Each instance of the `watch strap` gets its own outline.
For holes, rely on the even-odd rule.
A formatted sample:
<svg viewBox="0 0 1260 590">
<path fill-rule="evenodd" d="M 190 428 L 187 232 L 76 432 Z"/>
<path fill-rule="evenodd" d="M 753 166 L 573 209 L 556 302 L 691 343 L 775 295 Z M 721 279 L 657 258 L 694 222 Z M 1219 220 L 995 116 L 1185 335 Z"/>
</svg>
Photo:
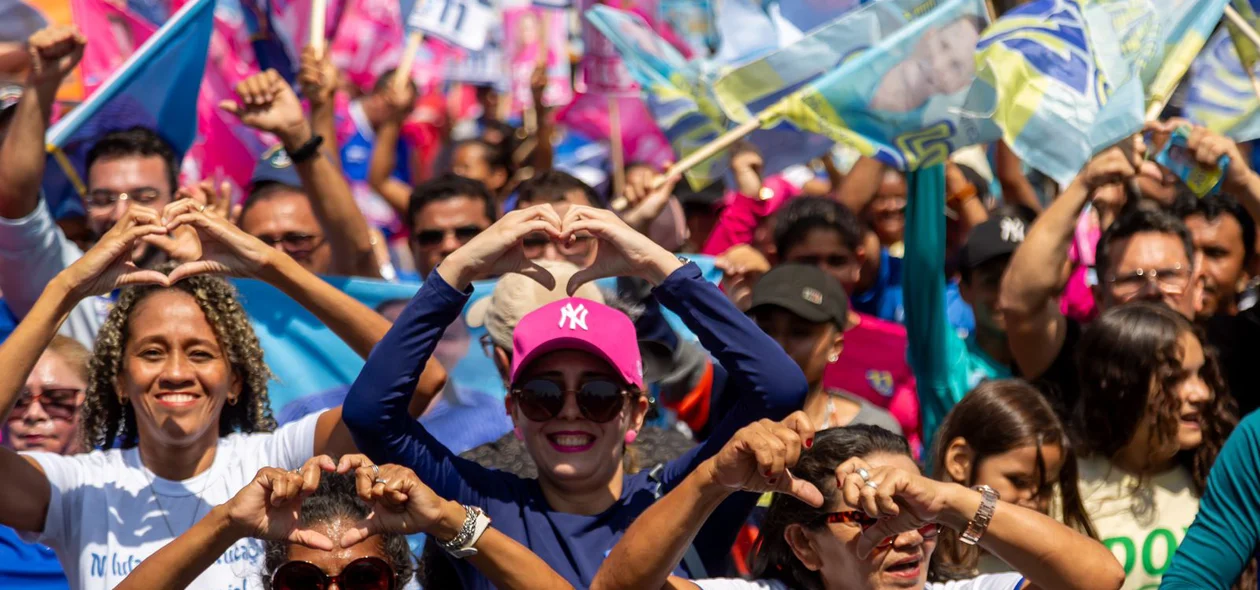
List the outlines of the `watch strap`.
<svg viewBox="0 0 1260 590">
<path fill-rule="evenodd" d="M 996 490 L 986 485 L 982 485 L 972 488 L 981 493 L 981 502 L 975 515 L 968 523 L 967 528 L 959 539 L 964 545 L 976 545 L 987 529 L 990 523 L 1000 496 Z"/>
<path fill-rule="evenodd" d="M 288 155 L 290 160 L 295 164 L 300 164 L 310 160 L 317 155 L 324 141 L 323 137 L 319 135 L 313 135 L 309 140 L 300 147 L 293 151 L 285 150 Z"/>
</svg>

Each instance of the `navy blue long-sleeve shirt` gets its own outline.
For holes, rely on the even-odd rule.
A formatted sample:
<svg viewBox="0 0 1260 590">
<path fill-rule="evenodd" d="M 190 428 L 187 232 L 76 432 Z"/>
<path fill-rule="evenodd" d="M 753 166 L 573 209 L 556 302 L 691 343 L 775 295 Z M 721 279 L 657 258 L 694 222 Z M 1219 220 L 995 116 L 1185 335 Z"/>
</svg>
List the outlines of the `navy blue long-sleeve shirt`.
<svg viewBox="0 0 1260 590">
<path fill-rule="evenodd" d="M 462 311 L 469 295 L 453 288 L 434 272 L 376 348 L 346 397 L 342 415 L 359 449 L 378 464 L 392 463 L 409 467 L 441 497 L 482 508 L 498 530 L 532 550 L 575 587 L 588 587 L 604 559 L 632 521 L 656 499 L 656 486 L 645 471 L 625 477 L 621 499 L 598 516 L 554 512 L 548 505 L 537 481 L 485 468 L 452 453 L 406 412 L 421 371 L 445 329 Z M 781 348 L 728 301 L 716 286 L 704 280 L 695 264 L 687 264 L 674 272 L 653 292 L 657 299 L 686 323 L 703 345 L 729 372 L 725 394 L 735 396 L 736 402 L 705 442 L 666 465 L 660 478 L 660 493 L 667 493 L 701 463 L 716 453 L 738 429 L 761 418 L 781 419 L 802 406 L 808 388 L 802 372 Z M 722 526 L 698 534 L 695 546 L 726 552 L 735 540 L 736 527 Z M 489 589 L 494 587 L 465 561 L 454 562 L 464 587 Z M 754 504 L 757 496 L 745 493 L 748 511 Z"/>
</svg>

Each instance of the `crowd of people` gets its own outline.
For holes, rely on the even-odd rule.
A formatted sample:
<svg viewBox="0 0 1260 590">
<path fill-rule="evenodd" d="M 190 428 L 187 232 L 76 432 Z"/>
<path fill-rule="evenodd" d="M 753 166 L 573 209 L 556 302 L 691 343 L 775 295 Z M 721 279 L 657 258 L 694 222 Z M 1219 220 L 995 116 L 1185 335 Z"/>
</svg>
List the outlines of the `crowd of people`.
<svg viewBox="0 0 1260 590">
<path fill-rule="evenodd" d="M 57 91 L 91 40 L 69 26 L 53 26 L 29 37 L 30 67 L 20 91 L 0 100 L 0 297 L 17 324 L 0 345 L 0 587 L 102 589 L 698 588 L 736 590 L 1256 589 L 1260 526 L 1260 417 L 1260 370 L 1248 351 L 1260 337 L 1256 221 L 1260 216 L 1260 175 L 1250 167 L 1250 148 L 1171 114 L 1092 158 L 1069 185 L 1047 189 L 1004 144 L 960 151 L 941 164 L 904 173 L 865 156 L 844 167 L 827 158 L 771 174 L 751 143 L 730 149 L 728 179 L 700 190 L 649 164 L 630 162 L 609 187 L 596 187 L 555 166 L 554 137 L 564 131 L 542 106 L 528 131 L 501 119 L 496 90 L 478 87 L 479 116 L 444 122 L 427 147 L 402 130 L 420 95 L 389 72 L 349 104 L 355 134 L 338 130 L 338 70 L 313 47 L 303 52 L 296 89 L 272 69 L 245 79 L 221 108 L 278 143 L 260 159 L 243 201 L 212 182 L 181 183 L 179 156 L 154 128 L 103 132 L 87 154 L 81 225 L 55 218 L 41 194 L 47 132 Z M 300 305 L 366 361 L 352 385 L 281 411 L 269 398 L 268 354 L 230 278 L 263 281 Z M 443 359 L 452 331 L 497 368 L 505 395 L 459 396 Z M 1188 153 L 1205 168 L 1224 165 L 1221 190 L 1200 198 L 1153 158 L 1174 131 L 1186 132 Z M 415 297 L 372 308 L 325 280 L 340 276 L 416 284 Z M 529 81 L 538 105 L 550 82 L 541 65 Z M 469 326 L 484 328 L 486 337 L 468 343 Z M 470 305 L 475 289 L 494 291 Z"/>
</svg>

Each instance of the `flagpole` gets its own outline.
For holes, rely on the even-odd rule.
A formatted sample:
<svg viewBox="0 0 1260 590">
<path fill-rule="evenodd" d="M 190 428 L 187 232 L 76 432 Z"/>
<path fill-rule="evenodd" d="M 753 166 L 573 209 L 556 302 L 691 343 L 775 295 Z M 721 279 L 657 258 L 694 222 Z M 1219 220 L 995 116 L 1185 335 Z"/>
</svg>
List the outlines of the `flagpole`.
<svg viewBox="0 0 1260 590">
<path fill-rule="evenodd" d="M 392 82 L 395 88 L 400 90 L 406 87 L 407 82 L 411 77 L 411 71 L 414 61 L 416 53 L 418 52 L 423 41 L 423 32 L 416 30 L 409 33 L 407 39 L 407 43 L 397 69 L 394 74 Z"/>
<path fill-rule="evenodd" d="M 1224 10 L 1225 17 L 1254 44 L 1260 48 L 1260 35 L 1232 6 L 1227 4 Z M 1253 91 L 1259 99 L 1260 97 L 1260 81 L 1252 70 L 1244 67 L 1251 82 L 1253 87 Z"/>
<path fill-rule="evenodd" d="M 327 0 L 312 0 L 309 24 L 309 44 L 315 51 L 317 57 L 322 57 L 325 46 Z"/>
<path fill-rule="evenodd" d="M 613 193 L 615 201 L 624 202 L 625 175 L 622 130 L 619 111 L 619 99 L 611 94 L 608 98 L 610 136 L 610 147 L 612 163 L 613 183 Z M 616 209 L 625 209 L 625 204 L 621 207 Z"/>
</svg>

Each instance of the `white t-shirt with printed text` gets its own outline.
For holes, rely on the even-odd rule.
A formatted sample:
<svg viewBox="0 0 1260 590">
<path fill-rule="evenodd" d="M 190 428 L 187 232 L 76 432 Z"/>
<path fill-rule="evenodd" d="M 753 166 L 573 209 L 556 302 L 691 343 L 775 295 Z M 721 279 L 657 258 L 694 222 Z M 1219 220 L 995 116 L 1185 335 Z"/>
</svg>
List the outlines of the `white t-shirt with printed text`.
<svg viewBox="0 0 1260 590">
<path fill-rule="evenodd" d="M 50 482 L 51 494 L 43 534 L 23 533 L 23 539 L 44 544 L 56 552 L 72 588 L 83 590 L 107 590 L 119 585 L 140 562 L 190 528 L 213 507 L 229 500 L 265 466 L 295 470 L 313 455 L 316 424 L 318 412 L 269 433 L 234 434 L 220 439 L 211 468 L 183 482 L 158 478 L 141 463 L 138 448 L 108 450 L 69 456 L 40 452 L 22 453 L 38 462 Z M 187 587 L 193 590 L 248 590 L 260 587 L 258 575 L 263 563 L 262 541 L 246 539 L 237 542 Z"/>
<path fill-rule="evenodd" d="M 1018 590 L 1023 587 L 1024 577 L 1017 573 L 1005 573 L 1001 574 L 982 575 L 972 579 L 939 583 L 928 582 L 923 590 Z M 784 583 L 777 580 L 757 580 L 751 581 L 739 579 L 708 579 L 692 581 L 703 590 L 792 590 Z"/>
</svg>

